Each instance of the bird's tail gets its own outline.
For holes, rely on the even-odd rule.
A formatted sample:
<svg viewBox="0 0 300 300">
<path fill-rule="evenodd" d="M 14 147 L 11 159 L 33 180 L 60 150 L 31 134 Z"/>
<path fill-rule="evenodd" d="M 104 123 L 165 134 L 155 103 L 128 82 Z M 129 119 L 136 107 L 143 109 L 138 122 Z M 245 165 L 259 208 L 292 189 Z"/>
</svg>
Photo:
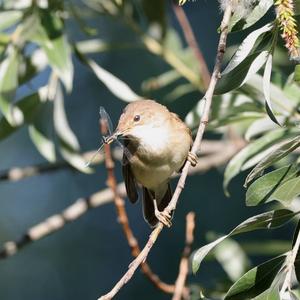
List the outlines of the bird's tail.
<svg viewBox="0 0 300 300">
<path fill-rule="evenodd" d="M 143 189 L 143 211 L 145 220 L 146 220 L 151 227 L 154 227 L 158 222 L 158 220 L 155 215 L 154 205 L 153 201 L 154 197 L 154 193 L 146 188 L 144 186 Z M 163 198 L 158 201 L 158 209 L 159 211 L 163 211 L 167 206 L 171 200 L 173 194 L 171 188 L 170 183 L 168 183 L 167 189 Z"/>
</svg>

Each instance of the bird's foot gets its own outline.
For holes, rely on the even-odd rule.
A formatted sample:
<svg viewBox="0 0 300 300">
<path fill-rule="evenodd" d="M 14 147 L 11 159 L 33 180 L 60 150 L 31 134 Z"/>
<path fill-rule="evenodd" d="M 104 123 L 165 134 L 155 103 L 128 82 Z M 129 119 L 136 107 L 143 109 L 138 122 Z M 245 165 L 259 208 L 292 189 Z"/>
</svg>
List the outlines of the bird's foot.
<svg viewBox="0 0 300 300">
<path fill-rule="evenodd" d="M 187 160 L 190 162 L 193 167 L 195 167 L 197 165 L 198 161 L 198 157 L 194 154 L 190 152 L 188 154 Z"/>
<path fill-rule="evenodd" d="M 155 209 L 155 215 L 158 220 L 166 226 L 169 227 L 171 227 L 172 224 L 171 219 L 171 214 L 168 212 L 164 211 L 160 211 L 157 209 Z"/>
</svg>

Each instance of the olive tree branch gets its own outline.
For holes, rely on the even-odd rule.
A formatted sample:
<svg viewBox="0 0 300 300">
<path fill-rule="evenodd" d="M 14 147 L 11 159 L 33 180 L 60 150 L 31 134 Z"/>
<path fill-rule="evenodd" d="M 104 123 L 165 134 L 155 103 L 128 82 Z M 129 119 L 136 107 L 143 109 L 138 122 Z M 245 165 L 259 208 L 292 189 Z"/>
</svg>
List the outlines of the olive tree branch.
<svg viewBox="0 0 300 300">
<path fill-rule="evenodd" d="M 201 118 L 196 137 L 191 150 L 192 154 L 196 154 L 200 146 L 206 126 L 208 122 L 210 109 L 213 95 L 216 84 L 220 76 L 221 66 L 225 50 L 228 31 L 228 26 L 232 11 L 232 5 L 230 1 L 224 12 L 223 18 L 220 29 L 221 33 L 218 46 L 216 61 L 209 85 L 204 97 L 205 104 L 203 114 Z M 164 226 L 161 221 L 152 232 L 147 243 L 141 252 L 133 262 L 129 265 L 129 269 L 117 283 L 110 292 L 99 298 L 99 300 L 108 300 L 113 298 L 118 292 L 132 277 L 136 269 L 146 260 L 148 255 Z M 165 209 L 166 213 L 171 213 L 171 211 L 175 210 L 180 195 L 184 187 L 185 183 L 191 163 L 188 160 L 185 164 L 173 196 L 169 204 Z"/>
<path fill-rule="evenodd" d="M 195 212 L 189 212 L 186 217 L 186 238 L 185 245 L 180 263 L 179 268 L 179 273 L 177 279 L 175 283 L 175 289 L 174 294 L 172 300 L 180 300 L 182 297 L 184 293 L 184 288 L 189 269 L 189 258 L 191 251 L 191 246 L 194 240 L 195 217 Z"/>
</svg>

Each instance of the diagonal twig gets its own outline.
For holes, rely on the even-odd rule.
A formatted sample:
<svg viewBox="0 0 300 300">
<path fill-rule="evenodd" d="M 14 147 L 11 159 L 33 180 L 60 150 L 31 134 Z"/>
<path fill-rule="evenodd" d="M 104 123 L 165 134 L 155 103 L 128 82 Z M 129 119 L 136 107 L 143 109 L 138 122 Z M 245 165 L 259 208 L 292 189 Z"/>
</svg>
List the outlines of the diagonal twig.
<svg viewBox="0 0 300 300">
<path fill-rule="evenodd" d="M 221 33 L 218 46 L 216 61 L 209 85 L 204 97 L 205 104 L 195 140 L 192 147 L 191 152 L 195 155 L 200 147 L 204 132 L 209 119 L 209 114 L 213 95 L 216 84 L 220 76 L 221 66 L 226 46 L 228 27 L 232 11 L 232 3 L 230 1 L 225 9 L 222 22 L 220 27 Z M 129 281 L 140 264 L 146 260 L 149 253 L 156 240 L 163 228 L 163 224 L 159 223 L 156 228 L 152 232 L 148 241 L 143 249 L 136 259 L 131 263 L 128 270 L 113 288 L 110 292 L 99 298 L 101 300 L 107 300 L 112 299 L 125 284 Z M 185 183 L 191 163 L 187 161 L 183 169 L 172 198 L 169 204 L 165 209 L 165 213 L 171 213 L 171 211 L 175 210 L 180 195 L 184 187 Z"/>
<path fill-rule="evenodd" d="M 186 238 L 185 245 L 180 263 L 179 269 L 179 273 L 175 283 L 175 289 L 174 294 L 172 300 L 179 300 L 182 298 L 184 291 L 185 282 L 188 274 L 189 268 L 189 258 L 191 251 L 191 246 L 194 240 L 195 217 L 195 212 L 189 212 L 186 217 Z"/>
</svg>

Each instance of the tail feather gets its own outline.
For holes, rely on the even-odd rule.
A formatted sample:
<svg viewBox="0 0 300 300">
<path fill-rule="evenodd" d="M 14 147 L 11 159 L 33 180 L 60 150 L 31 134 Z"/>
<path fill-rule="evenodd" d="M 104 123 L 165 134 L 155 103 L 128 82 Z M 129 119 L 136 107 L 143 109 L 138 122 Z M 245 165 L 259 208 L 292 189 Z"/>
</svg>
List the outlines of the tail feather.
<svg viewBox="0 0 300 300">
<path fill-rule="evenodd" d="M 156 219 L 155 213 L 153 199 L 155 198 L 153 192 L 144 187 L 143 188 L 143 211 L 145 220 L 146 220 L 151 227 L 154 227 L 158 222 L 157 217 Z M 168 182 L 168 187 L 166 192 L 164 196 L 158 203 L 158 207 L 159 211 L 163 211 L 167 206 L 169 203 L 173 195 L 170 184 Z"/>
</svg>

